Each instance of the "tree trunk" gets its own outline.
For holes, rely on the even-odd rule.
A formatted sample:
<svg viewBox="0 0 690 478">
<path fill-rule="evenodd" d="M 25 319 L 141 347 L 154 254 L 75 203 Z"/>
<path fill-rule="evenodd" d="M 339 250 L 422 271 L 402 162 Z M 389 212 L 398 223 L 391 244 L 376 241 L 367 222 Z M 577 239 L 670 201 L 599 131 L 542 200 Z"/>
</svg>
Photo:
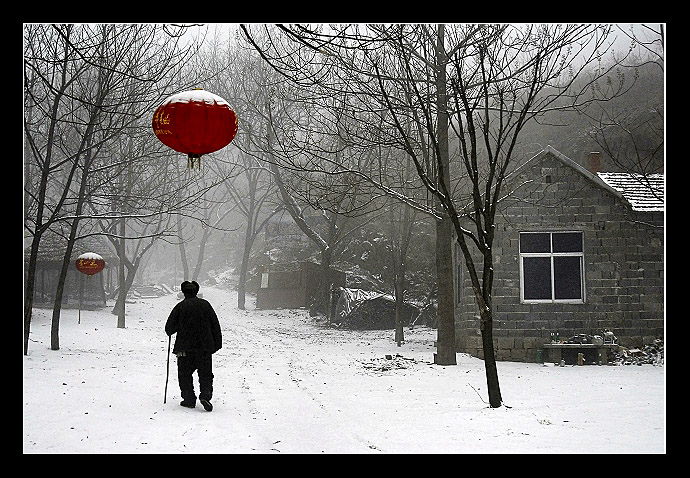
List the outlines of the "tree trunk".
<svg viewBox="0 0 690 478">
<path fill-rule="evenodd" d="M 248 215 L 247 227 L 245 235 L 244 247 L 238 283 L 238 309 L 245 310 L 246 294 L 246 284 L 250 253 L 253 243 L 253 236 L 252 231 L 254 227 L 252 219 L 252 214 Z"/>
<path fill-rule="evenodd" d="M 125 285 L 125 260 L 126 256 L 125 235 L 125 219 L 120 217 L 120 238 L 118 252 L 119 259 L 118 280 L 119 292 L 117 301 L 115 307 L 118 317 L 117 324 L 117 328 L 125 328 L 126 316 L 125 318 L 126 296 L 128 288 Z"/>
<path fill-rule="evenodd" d="M 332 253 L 331 249 L 327 247 L 321 251 L 321 262 L 320 267 L 321 279 L 317 285 L 312 303 L 309 306 L 310 315 L 315 315 L 322 312 L 325 316 L 329 316 L 330 292 L 332 283 L 331 280 L 331 270 L 330 266 L 332 258 Z"/>
<path fill-rule="evenodd" d="M 434 356 L 434 363 L 441 365 L 456 365 L 456 354 L 455 331 L 453 274 L 451 245 L 451 223 L 449 217 L 445 217 L 436 222 L 436 270 L 438 286 L 437 331 L 437 352 Z"/>
<path fill-rule="evenodd" d="M 205 252 L 205 248 L 209 237 L 210 237 L 210 229 L 205 229 L 199 244 L 199 251 L 197 257 L 196 265 L 193 272 L 191 276 L 192 280 L 198 281 L 201 270 L 202 265 Z"/>
<path fill-rule="evenodd" d="M 181 217 L 178 213 L 177 222 L 177 229 L 179 245 L 181 259 L 181 263 L 183 268 L 183 275 L 182 279 L 183 281 L 192 279 L 189 276 L 189 267 L 186 254 L 186 250 L 183 242 L 182 233 Z"/>
<path fill-rule="evenodd" d="M 407 221 L 410 221 L 407 207 L 405 210 L 405 218 L 401 223 L 401 228 L 396 231 L 394 225 L 394 213 L 391 209 L 391 237 L 399 236 L 399 243 L 393 239 L 391 247 L 391 259 L 393 271 L 393 282 L 395 305 L 395 331 L 394 340 L 399 348 L 404 340 L 404 336 L 402 320 L 404 291 L 406 287 L 405 278 L 405 262 L 407 247 L 407 241 L 409 230 Z"/>
<path fill-rule="evenodd" d="M 52 104 L 46 144 L 46 150 L 42 161 L 39 161 L 41 173 L 37 202 L 36 225 L 32 242 L 29 260 L 25 296 L 24 323 L 24 354 L 27 355 L 30 332 L 30 326 L 32 317 L 33 299 L 35 287 L 35 272 L 39 247 L 43 232 L 47 229 L 43 222 L 46 197 L 54 144 L 55 133 L 60 102 L 67 87 L 67 72 L 68 42 L 64 42 L 64 60 L 61 64 L 61 83 Z"/>
<path fill-rule="evenodd" d="M 27 269 L 27 278 L 25 290 L 24 317 L 24 355 L 28 355 L 28 348 L 30 332 L 30 326 L 32 317 L 33 299 L 35 287 L 35 275 L 38 251 L 41 235 L 41 233 L 36 232 L 33 239 L 29 259 L 29 263 Z"/>
<path fill-rule="evenodd" d="M 395 278 L 395 335 L 394 340 L 399 348 L 404 341 L 404 335 L 402 319 L 403 309 L 404 275 L 404 271 L 402 271 L 402 279 L 398 274 Z"/>
<path fill-rule="evenodd" d="M 437 352 L 434 358 L 435 363 L 442 365 L 456 365 L 456 358 L 453 275 L 452 258 L 452 224 L 447 212 L 439 207 L 442 218 L 436 222 L 436 270 L 438 283 L 437 336 Z M 449 121 L 447 109 L 446 86 L 446 62 L 444 44 L 444 25 L 439 25 L 436 52 L 437 136 L 437 148 L 438 180 L 449 190 L 450 181 L 449 162 L 448 127 Z"/>
<path fill-rule="evenodd" d="M 65 253 L 58 278 L 55 298 L 52 315 L 51 326 L 51 350 L 59 350 L 59 325 L 61 309 L 66 279 L 69 267 L 71 263 L 70 258 L 72 254 L 76 233 L 76 226 L 72 225 L 72 230 L 68 239 Z M 75 224 L 77 221 L 75 218 Z"/>
<path fill-rule="evenodd" d="M 496 409 L 502 405 L 502 400 L 499 383 L 495 356 L 493 340 L 492 325 L 492 311 L 485 309 L 480 315 L 480 327 L 482 338 L 483 351 L 484 355 L 485 368 L 490 406 Z"/>
<path fill-rule="evenodd" d="M 113 313 L 117 313 L 118 317 L 118 328 L 125 328 L 126 324 L 126 301 L 126 297 L 129 290 L 130 290 L 135 278 L 138 266 L 134 266 L 126 269 L 126 274 L 123 279 L 123 280 L 119 285 L 118 293 L 115 305 L 113 309 Z"/>
<path fill-rule="evenodd" d="M 91 116 L 92 120 L 87 126 L 82 142 L 86 149 L 80 183 L 75 213 L 76 218 L 72 221 L 58 281 L 55 300 L 53 310 L 51 328 L 51 350 L 59 350 L 59 324 L 64 288 L 69 268 L 72 264 L 71 259 L 73 249 L 76 240 L 79 222 L 79 216 L 81 215 L 86 196 L 86 189 L 89 172 L 94 153 L 91 148 L 94 121 L 97 116 L 95 107 Z M 79 155 L 74 160 L 75 168 L 79 162 Z"/>
<path fill-rule="evenodd" d="M 393 253 L 394 275 L 394 283 L 396 310 L 396 318 L 395 341 L 399 347 L 404 340 L 403 321 L 403 313 L 404 295 L 407 288 L 406 273 L 407 254 L 409 247 L 414 222 L 412 209 L 402 204 L 402 219 L 398 230 L 399 240 L 396 247 L 394 241 Z M 391 222 L 391 229 L 392 235 L 396 234 L 393 219 Z M 405 170 L 409 170 L 409 164 L 411 160 L 408 157 L 408 166 Z"/>
</svg>

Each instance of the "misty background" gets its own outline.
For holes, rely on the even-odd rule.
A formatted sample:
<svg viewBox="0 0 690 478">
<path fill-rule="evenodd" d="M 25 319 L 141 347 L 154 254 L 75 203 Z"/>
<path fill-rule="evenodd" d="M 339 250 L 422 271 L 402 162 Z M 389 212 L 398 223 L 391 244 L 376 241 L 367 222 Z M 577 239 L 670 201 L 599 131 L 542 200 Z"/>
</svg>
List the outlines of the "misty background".
<svg viewBox="0 0 690 478">
<path fill-rule="evenodd" d="M 138 285 L 165 284 L 173 288 L 185 279 L 253 293 L 259 285 L 261 271 L 286 269 L 301 261 L 323 262 L 326 243 L 331 266 L 346 273 L 348 286 L 393 294 L 398 263 L 393 256 L 404 248 L 405 300 L 432 303 L 436 287 L 434 218 L 418 210 L 410 211 L 384 193 L 356 184 L 338 184 L 309 166 L 307 158 L 299 171 L 269 160 L 277 144 L 295 154 L 317 134 L 324 135 L 318 144 L 329 151 L 324 131 L 298 130 L 296 118 L 317 117 L 309 89 L 293 85 L 266 63 L 234 24 L 186 25 L 67 25 L 25 24 L 24 29 L 24 234 L 25 276 L 36 282 L 28 254 L 70 257 L 79 244 L 93 244 L 106 259 L 112 274 L 104 283 L 109 299 L 117 299 L 113 312 L 125 316 L 125 293 Z M 582 107 L 545 111 L 525 124 L 514 150 L 512 170 L 549 145 L 584 166 L 589 152 L 601 151 L 601 171 L 630 171 L 645 175 L 664 171 L 664 88 L 663 25 L 624 24 L 610 27 L 606 50 L 586 67 L 569 88 L 598 101 L 587 101 Z M 239 116 L 239 134 L 226 149 L 202 157 L 200 169 L 188 169 L 186 157 L 161 145 L 150 127 L 154 109 L 169 95 L 192 88 L 202 88 L 226 99 Z M 279 122 L 281 136 L 266 129 L 267 116 L 275 104 L 281 104 L 286 116 L 269 120 Z M 382 140 L 375 154 L 383 163 L 396 152 Z M 297 225 L 288 208 L 297 208 L 313 236 Z M 423 187 L 412 185 L 408 196 L 425 202 Z M 458 140 L 450 144 L 451 166 L 460 157 Z M 347 123 L 337 123 L 339 128 L 355 128 Z"/>
</svg>

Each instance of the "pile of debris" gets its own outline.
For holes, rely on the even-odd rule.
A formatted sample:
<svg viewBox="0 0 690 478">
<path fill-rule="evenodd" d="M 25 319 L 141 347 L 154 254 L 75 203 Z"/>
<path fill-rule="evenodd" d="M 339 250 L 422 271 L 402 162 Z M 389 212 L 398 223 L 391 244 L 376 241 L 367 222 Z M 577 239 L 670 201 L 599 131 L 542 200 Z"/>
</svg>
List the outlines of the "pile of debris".
<svg viewBox="0 0 690 478">
<path fill-rule="evenodd" d="M 151 284 L 149 285 L 134 285 L 129 289 L 128 297 L 139 298 L 155 298 L 174 293 L 173 290 L 165 284 Z"/>
<path fill-rule="evenodd" d="M 607 329 L 600 335 L 581 334 L 575 335 L 566 340 L 565 343 L 570 344 L 609 344 L 613 345 L 618 343 L 618 339 L 611 331 Z"/>
<path fill-rule="evenodd" d="M 649 344 L 641 348 L 628 348 L 618 345 L 617 349 L 610 351 L 609 362 L 618 365 L 640 365 L 644 364 L 659 365 L 663 365 L 664 361 L 664 339 L 659 337 Z M 600 335 L 579 334 L 571 337 L 564 342 L 571 344 L 618 344 L 618 338 L 609 330 L 606 330 Z"/>
<path fill-rule="evenodd" d="M 640 365 L 644 364 L 659 365 L 664 365 L 664 342 L 662 338 L 657 338 L 652 343 L 641 348 L 629 348 L 619 347 L 618 351 L 613 352 L 612 362 L 618 365 Z"/>
<path fill-rule="evenodd" d="M 363 368 L 370 372 L 381 373 L 403 369 L 406 369 L 411 367 L 418 363 L 414 358 L 406 358 L 399 354 L 391 355 L 386 354 L 383 358 L 375 358 L 368 361 L 361 361 Z"/>
<path fill-rule="evenodd" d="M 172 288 L 164 284 L 152 284 L 148 285 L 132 285 L 127 293 L 126 300 L 127 305 L 137 303 L 137 300 L 142 299 L 155 298 L 174 293 Z M 117 299 L 119 294 L 119 287 L 116 287 L 107 294 L 106 300 L 110 300 Z"/>
</svg>

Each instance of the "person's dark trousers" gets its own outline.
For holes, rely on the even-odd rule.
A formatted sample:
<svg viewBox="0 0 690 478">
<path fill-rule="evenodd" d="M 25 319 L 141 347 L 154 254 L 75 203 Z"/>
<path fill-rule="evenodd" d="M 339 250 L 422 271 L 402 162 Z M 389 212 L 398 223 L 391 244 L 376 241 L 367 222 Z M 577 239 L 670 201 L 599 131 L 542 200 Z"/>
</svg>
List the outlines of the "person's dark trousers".
<svg viewBox="0 0 690 478">
<path fill-rule="evenodd" d="M 189 402 L 194 403 L 196 399 L 193 382 L 193 373 L 196 369 L 198 375 L 200 392 L 198 398 L 210 401 L 212 397 L 213 388 L 212 355 L 210 352 L 202 351 L 186 351 L 184 354 L 177 357 L 178 373 L 178 378 L 182 399 Z"/>
</svg>

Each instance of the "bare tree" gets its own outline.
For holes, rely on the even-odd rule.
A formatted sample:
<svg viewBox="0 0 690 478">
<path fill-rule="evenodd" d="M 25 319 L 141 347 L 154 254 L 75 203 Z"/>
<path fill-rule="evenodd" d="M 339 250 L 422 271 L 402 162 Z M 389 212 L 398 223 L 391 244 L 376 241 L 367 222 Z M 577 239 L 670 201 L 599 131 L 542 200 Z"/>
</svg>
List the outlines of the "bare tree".
<svg viewBox="0 0 690 478">
<path fill-rule="evenodd" d="M 662 89 L 656 95 L 649 84 L 664 76 L 664 25 L 642 25 L 632 25 L 629 30 L 618 26 L 619 34 L 623 34 L 631 43 L 629 51 L 625 52 L 624 61 L 614 56 L 611 62 L 620 63 L 617 69 L 615 79 L 608 75 L 595 90 L 602 100 L 579 111 L 590 119 L 591 128 L 590 135 L 597 143 L 606 157 L 611 158 L 614 166 L 619 170 L 627 172 L 653 195 L 660 193 L 651 180 L 651 175 L 663 171 L 664 157 L 664 99 Z M 614 83 L 626 83 L 626 92 L 634 93 L 635 102 L 631 104 L 626 95 L 611 101 L 606 101 L 615 87 Z"/>
<path fill-rule="evenodd" d="M 25 70 L 25 141 L 28 146 L 25 156 L 27 174 L 25 186 L 25 229 L 31 239 L 25 296 L 24 330 L 25 334 L 25 355 L 28 349 L 36 263 L 41 237 L 48 229 L 61 223 L 67 225 L 67 247 L 60 280 L 63 284 L 71 252 L 81 220 L 86 199 L 91 193 L 89 176 L 99 167 L 98 153 L 106 144 L 119 136 L 156 102 L 160 94 L 161 79 L 169 78 L 169 73 L 178 68 L 190 51 L 177 47 L 178 37 L 159 37 L 160 27 L 149 25 L 100 25 L 87 26 L 63 25 L 25 25 Z M 60 348 L 57 339 L 61 293 L 59 285 L 53 316 L 51 348 Z"/>
<path fill-rule="evenodd" d="M 232 174 L 224 173 L 222 183 L 205 193 L 201 199 L 202 203 L 197 211 L 197 217 L 188 222 L 195 226 L 192 234 L 193 238 L 200 231 L 200 236 L 197 243 L 198 249 L 192 271 L 185 263 L 183 258 L 183 270 L 188 270 L 188 275 L 184 276 L 190 280 L 200 280 L 206 248 L 215 231 L 229 232 L 237 229 L 224 226 L 225 220 L 229 215 L 237 210 L 237 205 L 233 202 L 230 194 L 227 190 L 227 185 L 232 183 L 238 177 Z M 186 240 L 178 233 L 178 239 L 181 251 Z M 209 167 L 215 170 L 214 163 L 210 163 Z"/>
<path fill-rule="evenodd" d="M 245 309 L 246 297 L 246 289 L 248 277 L 250 256 L 252 248 L 258 235 L 264 228 L 271 217 L 283 208 L 274 204 L 267 213 L 265 206 L 271 206 L 276 193 L 271 176 L 264 168 L 257 165 L 253 159 L 243 155 L 244 166 L 242 176 L 234 181 L 226 181 L 224 185 L 231 200 L 245 219 L 245 228 L 242 257 L 240 267 L 237 291 L 238 309 Z"/>
<path fill-rule="evenodd" d="M 422 184 L 435 200 L 435 208 L 405 196 L 375 175 L 348 165 L 341 165 L 341 173 L 349 172 L 437 217 L 437 258 L 439 286 L 439 340 L 445 347 L 439 349 L 440 363 L 450 362 L 454 356 L 454 334 L 452 272 L 444 269 L 450 265 L 450 238 L 453 231 L 463 256 L 479 313 L 490 406 L 499 407 L 502 403 L 493 345 L 493 313 L 492 306 L 494 229 L 496 213 L 503 195 L 503 182 L 514 161 L 513 154 L 522 129 L 527 122 L 551 110 L 581 107 L 595 100 L 585 87 L 574 91 L 570 88 L 588 64 L 597 61 L 606 49 L 610 26 L 582 25 L 444 25 L 344 26 L 314 27 L 294 25 L 277 27 L 281 35 L 273 35 L 270 42 L 261 42 L 243 26 L 246 37 L 272 66 L 295 84 L 308 86 L 315 97 L 325 98 L 327 93 L 347 91 L 352 105 L 368 105 L 369 119 L 376 111 L 379 121 L 366 123 L 366 128 L 377 133 L 369 136 L 369 143 L 383 141 L 406 152 L 413 161 Z M 458 149 L 451 159 L 451 136 Z M 608 72 L 601 70 L 588 84 L 604 76 Z M 365 115 L 358 114 L 357 121 L 365 121 Z"/>
<path fill-rule="evenodd" d="M 394 340 L 399 347 L 404 340 L 403 321 L 403 305 L 405 292 L 407 288 L 406 273 L 406 258 L 412 236 L 412 231 L 414 223 L 414 217 L 415 211 L 403 204 L 391 205 L 391 231 L 390 236 L 392 240 L 391 255 L 391 262 L 393 266 L 393 280 L 395 304 L 395 331 Z"/>
<path fill-rule="evenodd" d="M 239 48 L 231 36 L 226 45 L 216 42 L 208 61 L 219 74 L 211 80 L 215 90 L 233 104 L 242 122 L 242 127 L 233 143 L 237 149 L 233 157 L 238 167 L 238 175 L 233 180 L 224 182 L 224 192 L 244 219 L 244 237 L 237 289 L 238 309 L 245 309 L 247 284 L 251 251 L 257 237 L 272 216 L 282 209 L 276 197 L 277 190 L 271 173 L 265 165 L 262 151 L 256 144 L 264 144 L 268 133 L 266 129 L 266 89 L 270 89 L 270 79 L 266 77 L 267 68 L 258 61 L 253 51 Z"/>
<path fill-rule="evenodd" d="M 278 26 L 284 37 L 274 38 L 262 48 L 245 27 L 245 33 L 266 60 L 298 86 L 304 86 L 303 101 L 313 107 L 300 116 L 299 134 L 282 133 L 283 141 L 297 143 L 281 159 L 288 169 L 302 168 L 323 173 L 318 178 L 329 177 L 323 188 L 349 190 L 351 184 L 357 184 L 361 194 L 351 196 L 350 211 L 360 210 L 375 204 L 377 195 L 388 194 L 416 209 L 437 218 L 437 282 L 440 289 L 438 296 L 438 352 L 434 360 L 441 364 L 455 364 L 454 302 L 451 253 L 451 223 L 438 201 L 428 197 L 405 196 L 414 189 L 390 172 L 395 171 L 395 164 L 385 164 L 377 145 L 404 150 L 396 136 L 391 111 L 397 112 L 397 106 L 390 109 L 381 93 L 377 78 L 382 77 L 394 81 L 406 75 L 403 65 L 395 60 L 398 46 L 386 37 L 387 33 L 372 26 L 363 27 L 351 26 L 312 29 L 299 25 L 292 27 Z M 438 57 L 435 39 L 432 44 L 416 43 L 418 53 L 429 61 L 429 66 L 421 71 L 419 81 L 426 86 L 436 84 L 433 65 Z M 411 116 L 400 124 L 410 139 L 425 131 L 432 124 Z M 429 160 L 434 152 L 429 141 L 422 137 L 415 141 L 427 156 L 426 166 L 430 175 L 439 174 L 436 164 Z M 412 88 L 395 92 L 412 97 Z M 311 158 L 295 164 L 295 157 L 303 158 L 306 154 Z M 402 158 L 392 155 L 393 160 L 400 164 Z M 424 187 L 419 180 L 415 187 Z M 444 111 L 441 116 L 448 118 Z"/>
<path fill-rule="evenodd" d="M 523 126 L 532 118 L 555 108 L 575 108 L 594 100 L 580 90 L 573 93 L 569 88 L 585 66 L 595 60 L 605 47 L 610 27 L 537 25 L 521 28 L 505 26 L 482 26 L 468 34 L 467 30 L 455 29 L 450 44 L 455 46 L 445 53 L 450 70 L 448 96 L 451 101 L 436 108 L 446 108 L 451 118 L 449 124 L 459 144 L 459 166 L 469 195 L 468 202 L 453 185 L 462 187 L 463 181 L 449 182 L 449 176 L 439 172 L 439 184 L 433 184 L 430 177 L 423 182 L 440 201 L 453 223 L 455 233 L 472 286 L 479 313 L 490 406 L 499 407 L 502 402 L 493 346 L 493 311 L 492 302 L 493 272 L 493 244 L 495 232 L 495 217 L 504 195 L 503 182 L 514 159 L 513 153 Z M 414 95 L 426 118 L 431 118 L 432 110 L 424 107 L 422 92 L 413 82 Z M 440 160 L 444 155 L 440 148 L 444 138 L 431 136 L 437 150 L 436 157 L 440 172 L 446 167 Z M 403 55 L 409 79 L 414 77 L 414 54 Z M 413 148 L 408 146 L 407 150 L 413 158 L 420 174 L 424 174 L 423 161 Z M 399 46 L 404 49 L 404 44 L 399 34 Z M 405 132 L 401 126 L 396 126 L 401 135 Z M 439 41 L 443 29 L 439 26 Z"/>
</svg>

